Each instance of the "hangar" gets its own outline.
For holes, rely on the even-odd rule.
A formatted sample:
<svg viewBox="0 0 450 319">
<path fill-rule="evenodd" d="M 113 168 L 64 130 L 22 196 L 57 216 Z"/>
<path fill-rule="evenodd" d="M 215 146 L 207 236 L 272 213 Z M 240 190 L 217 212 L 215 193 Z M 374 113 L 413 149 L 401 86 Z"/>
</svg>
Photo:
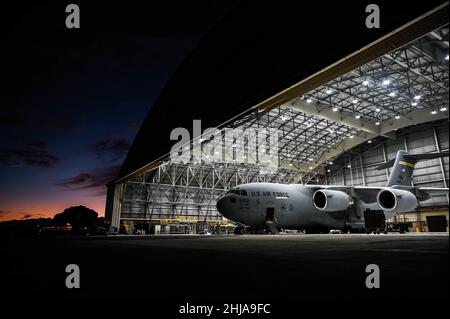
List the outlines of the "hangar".
<svg viewBox="0 0 450 319">
<path fill-rule="evenodd" d="M 272 71 L 265 69 L 263 74 L 251 72 L 265 64 L 250 65 L 258 46 L 253 43 L 243 46 L 253 33 L 263 33 L 258 27 L 246 32 L 235 27 L 241 19 L 248 18 L 248 8 L 240 8 L 210 33 L 176 73 L 152 108 L 137 136 L 117 179 L 109 183 L 105 216 L 110 225 L 127 233 L 144 230 L 148 233 L 199 233 L 208 230 L 226 231 L 233 226 L 216 211 L 216 199 L 235 185 L 260 181 L 286 183 L 380 186 L 385 184 L 390 169 L 378 171 L 373 168 L 393 158 L 397 150 L 403 149 L 412 152 L 436 152 L 448 150 L 449 75 L 448 2 L 394 17 L 383 33 L 339 38 L 340 46 L 333 55 L 330 50 L 337 40 L 331 39 L 327 51 L 324 43 L 315 60 L 303 61 L 303 66 L 288 54 L 284 62 L 277 61 Z M 258 164 L 202 161 L 183 163 L 171 162 L 168 153 L 173 142 L 169 138 L 171 129 L 179 126 L 190 127 L 189 121 L 206 118 L 207 127 L 251 129 L 274 128 L 278 130 L 278 170 L 262 175 Z M 431 198 L 414 211 L 397 217 L 395 222 L 406 222 L 413 231 L 448 230 L 448 196 Z M 449 179 L 448 158 L 427 160 L 418 164 L 413 183 L 431 187 L 448 187 Z M 226 41 L 240 49 L 226 47 L 214 68 L 208 65 L 198 69 L 200 61 L 209 54 L 219 54 L 217 50 Z M 188 107 L 189 111 L 181 122 L 169 117 L 171 112 L 175 112 Z M 235 70 L 229 54 L 245 62 Z M 188 148 L 201 147 L 209 142 L 192 140 Z M 245 86 L 249 73 L 254 81 L 263 76 L 257 85 Z M 163 117 L 168 117 L 166 130 L 156 126 Z M 248 32 L 245 42 L 233 34 Z M 315 51 L 303 42 L 300 50 L 304 50 Z M 234 100 L 228 95 L 230 90 L 237 90 Z M 261 13 L 276 14 L 267 8 Z M 218 73 L 213 80 L 211 71 Z M 283 30 L 289 29 L 289 21 Z M 268 49 L 267 56 L 274 53 Z M 306 71 L 298 71 L 302 66 Z"/>
</svg>

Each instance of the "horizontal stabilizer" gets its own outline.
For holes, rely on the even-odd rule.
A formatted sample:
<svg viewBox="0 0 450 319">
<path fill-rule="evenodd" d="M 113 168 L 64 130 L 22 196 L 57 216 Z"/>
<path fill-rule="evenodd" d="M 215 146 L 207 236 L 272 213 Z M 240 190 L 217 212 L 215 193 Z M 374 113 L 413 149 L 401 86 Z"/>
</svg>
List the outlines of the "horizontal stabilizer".
<svg viewBox="0 0 450 319">
<path fill-rule="evenodd" d="M 428 195 L 433 196 L 445 196 L 449 194 L 449 188 L 439 188 L 423 187 L 419 187 L 417 190 L 417 191 L 428 194 Z"/>
<path fill-rule="evenodd" d="M 393 159 L 392 159 L 382 164 L 375 168 L 378 170 L 380 170 L 391 167 L 393 166 L 395 162 L 395 158 Z"/>
<path fill-rule="evenodd" d="M 433 159 L 443 157 L 449 156 L 449 152 L 448 151 L 444 151 L 442 152 L 432 153 L 414 154 L 405 154 L 404 157 L 406 159 L 410 159 L 418 161 L 421 160 Z"/>
</svg>

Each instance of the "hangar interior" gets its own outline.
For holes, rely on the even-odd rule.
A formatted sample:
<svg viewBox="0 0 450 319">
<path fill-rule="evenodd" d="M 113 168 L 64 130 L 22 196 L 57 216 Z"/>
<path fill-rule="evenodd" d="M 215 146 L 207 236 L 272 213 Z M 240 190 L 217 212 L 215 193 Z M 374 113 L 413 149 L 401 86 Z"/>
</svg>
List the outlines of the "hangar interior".
<svg viewBox="0 0 450 319">
<path fill-rule="evenodd" d="M 330 81 L 274 107 L 262 108 L 257 105 L 243 114 L 224 123 L 224 127 L 247 129 L 257 129 L 262 127 L 278 129 L 278 170 L 262 175 L 258 164 L 225 162 L 220 160 L 179 163 L 170 162 L 168 157 L 164 160 L 151 163 L 142 171 L 108 187 L 106 215 L 112 226 L 128 234 L 142 229 L 147 233 L 200 233 L 208 231 L 228 232 L 233 226 L 219 214 L 216 208 L 216 199 L 236 185 L 259 181 L 285 183 L 381 186 L 386 183 L 389 169 L 377 171 L 375 167 L 394 157 L 397 150 L 406 150 L 413 153 L 445 151 L 449 148 L 448 132 L 449 86 L 448 26 L 433 31 L 388 53 L 382 55 Z M 449 196 L 433 198 L 421 204 L 415 211 L 397 216 L 392 222 L 407 222 L 410 231 L 426 231 L 435 229 L 429 226 L 437 216 L 448 225 Z M 431 187 L 449 187 L 449 157 L 420 162 L 415 169 L 414 184 Z M 212 140 L 191 141 L 189 148 L 203 147 Z"/>
</svg>

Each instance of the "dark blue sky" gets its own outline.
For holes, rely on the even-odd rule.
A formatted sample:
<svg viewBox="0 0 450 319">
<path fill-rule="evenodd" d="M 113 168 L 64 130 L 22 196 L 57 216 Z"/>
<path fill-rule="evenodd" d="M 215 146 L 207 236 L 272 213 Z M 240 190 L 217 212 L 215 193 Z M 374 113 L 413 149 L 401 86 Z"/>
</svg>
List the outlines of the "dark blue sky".
<svg viewBox="0 0 450 319">
<path fill-rule="evenodd" d="M 81 30 L 65 29 L 65 5 L 55 1 L 38 4 L 6 6 L 1 10 L 7 15 L 2 24 L 2 36 L 6 50 L 2 53 L 4 89 L 0 118 L 0 220 L 46 216 L 51 216 L 69 206 L 82 204 L 94 208 L 101 216 L 104 212 L 105 190 L 104 184 L 114 178 L 135 135 L 151 106 L 173 73 L 204 35 L 227 13 L 234 8 L 236 2 L 199 2 L 186 4 L 170 1 L 119 5 L 108 2 L 77 2 L 81 12 Z"/>
</svg>

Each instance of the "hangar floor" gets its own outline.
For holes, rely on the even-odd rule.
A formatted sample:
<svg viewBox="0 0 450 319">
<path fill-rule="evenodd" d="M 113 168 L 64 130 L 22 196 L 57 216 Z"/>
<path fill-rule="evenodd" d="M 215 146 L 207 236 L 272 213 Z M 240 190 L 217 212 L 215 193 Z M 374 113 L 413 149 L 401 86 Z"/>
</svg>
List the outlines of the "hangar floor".
<svg viewBox="0 0 450 319">
<path fill-rule="evenodd" d="M 2 283 L 8 284 L 11 298 L 27 290 L 29 298 L 112 298 L 121 300 L 140 299 L 165 299 L 186 301 L 194 299 L 238 300 L 243 297 L 258 300 L 309 298 L 350 298 L 437 299 L 448 298 L 448 254 L 449 242 L 448 233 L 441 234 L 335 235 L 269 235 L 219 236 L 132 236 L 76 238 L 38 238 L 3 240 L 1 245 L 2 265 Z M 80 265 L 81 289 L 65 289 L 65 266 L 72 263 Z M 369 264 L 376 264 L 380 267 L 381 288 L 368 290 L 365 285 L 365 267 Z"/>
</svg>

